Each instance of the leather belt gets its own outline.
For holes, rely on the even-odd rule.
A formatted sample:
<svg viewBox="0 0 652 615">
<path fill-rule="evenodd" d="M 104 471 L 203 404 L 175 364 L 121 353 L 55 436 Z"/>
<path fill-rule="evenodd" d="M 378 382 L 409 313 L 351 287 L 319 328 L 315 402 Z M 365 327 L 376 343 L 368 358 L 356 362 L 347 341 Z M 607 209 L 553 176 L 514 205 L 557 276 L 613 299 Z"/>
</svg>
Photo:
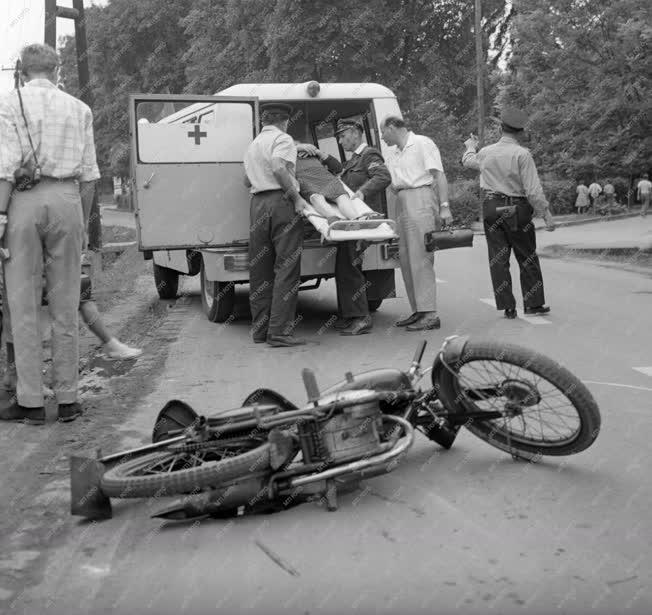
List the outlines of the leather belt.
<svg viewBox="0 0 652 615">
<path fill-rule="evenodd" d="M 423 188 L 431 188 L 433 184 L 425 184 L 425 185 L 413 187 L 404 187 L 396 188 L 396 192 L 399 192 L 409 190 L 415 190 Z"/>
<path fill-rule="evenodd" d="M 496 199 L 506 201 L 510 203 L 528 202 L 527 197 L 521 196 L 512 196 L 503 194 L 503 193 L 485 190 L 483 195 L 487 198 L 492 199 Z"/>
</svg>

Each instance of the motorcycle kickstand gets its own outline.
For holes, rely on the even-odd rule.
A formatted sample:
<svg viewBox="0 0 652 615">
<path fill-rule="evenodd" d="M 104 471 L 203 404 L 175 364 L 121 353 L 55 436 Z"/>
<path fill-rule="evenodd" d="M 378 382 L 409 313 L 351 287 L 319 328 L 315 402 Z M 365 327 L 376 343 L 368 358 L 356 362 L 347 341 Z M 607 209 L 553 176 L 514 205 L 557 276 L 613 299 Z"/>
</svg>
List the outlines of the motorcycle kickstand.
<svg viewBox="0 0 652 615">
<path fill-rule="evenodd" d="M 327 510 L 330 511 L 335 511 L 338 509 L 337 494 L 337 487 L 336 482 L 332 479 L 326 480 L 326 490 L 325 494 Z"/>
</svg>

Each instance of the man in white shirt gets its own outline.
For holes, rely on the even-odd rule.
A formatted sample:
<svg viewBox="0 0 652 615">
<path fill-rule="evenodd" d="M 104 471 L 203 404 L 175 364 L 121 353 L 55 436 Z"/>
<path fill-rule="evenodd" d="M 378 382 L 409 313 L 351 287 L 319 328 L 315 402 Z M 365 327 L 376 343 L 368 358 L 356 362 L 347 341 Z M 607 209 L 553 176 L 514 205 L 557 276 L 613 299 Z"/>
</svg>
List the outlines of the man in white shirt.
<svg viewBox="0 0 652 615">
<path fill-rule="evenodd" d="M 588 189 L 592 207 L 594 212 L 596 211 L 597 200 L 599 196 L 602 192 L 602 188 L 599 183 L 595 182 L 591 183 Z"/>
<path fill-rule="evenodd" d="M 436 279 L 434 269 L 434 253 L 425 251 L 424 233 L 436 230 L 442 221 L 445 225 L 452 220 L 448 199 L 448 186 L 439 151 L 434 142 L 426 136 L 418 135 L 407 129 L 404 120 L 396 116 L 387 116 L 381 124 L 381 136 L 387 145 L 396 146 L 388 157 L 386 162 L 392 178 L 392 188 L 397 194 L 397 221 L 399 228 L 399 255 L 402 274 L 412 311 L 410 316 L 397 322 L 395 326 L 404 326 L 410 331 L 438 329 L 440 324 L 436 306 Z"/>
<path fill-rule="evenodd" d="M 642 202 L 641 216 L 646 218 L 647 211 L 649 207 L 652 190 L 652 182 L 649 181 L 649 177 L 646 172 L 642 177 L 637 186 L 637 194 L 638 200 Z"/>
<path fill-rule="evenodd" d="M 307 204 L 299 193 L 295 173 L 297 149 L 292 138 L 286 133 L 292 108 L 285 104 L 268 103 L 262 107 L 261 120 L 264 127 L 247 149 L 244 159 L 245 173 L 251 194 L 249 255 L 250 269 L 250 303 L 252 318 L 253 339 L 255 343 L 267 343 L 274 347 L 289 347 L 305 344 L 305 340 L 294 336 L 303 240 L 303 219 L 300 214 Z"/>
</svg>

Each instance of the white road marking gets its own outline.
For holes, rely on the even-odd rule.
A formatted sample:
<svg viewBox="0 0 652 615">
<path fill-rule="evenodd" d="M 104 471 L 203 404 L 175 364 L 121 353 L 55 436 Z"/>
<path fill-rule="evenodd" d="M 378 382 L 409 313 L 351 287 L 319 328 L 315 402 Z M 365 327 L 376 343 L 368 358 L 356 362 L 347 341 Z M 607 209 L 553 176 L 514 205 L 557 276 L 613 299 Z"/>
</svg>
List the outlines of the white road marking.
<svg viewBox="0 0 652 615">
<path fill-rule="evenodd" d="M 652 391 L 652 388 L 640 386 L 609 382 L 583 380 L 584 383 L 588 384 L 592 384 L 610 386 L 626 388 L 634 389 L 639 390 Z"/>
<path fill-rule="evenodd" d="M 447 281 L 442 279 L 436 278 L 436 282 L 439 283 L 447 283 Z"/>
<path fill-rule="evenodd" d="M 652 377 L 652 366 L 648 366 L 646 367 L 633 367 L 633 369 L 647 376 L 648 376 Z"/>
<path fill-rule="evenodd" d="M 519 312 L 517 317 L 533 325 L 549 325 L 553 323 L 542 316 L 528 316 L 524 315 Z M 494 299 L 486 298 L 482 298 L 480 301 L 494 308 L 495 308 L 495 303 Z"/>
</svg>

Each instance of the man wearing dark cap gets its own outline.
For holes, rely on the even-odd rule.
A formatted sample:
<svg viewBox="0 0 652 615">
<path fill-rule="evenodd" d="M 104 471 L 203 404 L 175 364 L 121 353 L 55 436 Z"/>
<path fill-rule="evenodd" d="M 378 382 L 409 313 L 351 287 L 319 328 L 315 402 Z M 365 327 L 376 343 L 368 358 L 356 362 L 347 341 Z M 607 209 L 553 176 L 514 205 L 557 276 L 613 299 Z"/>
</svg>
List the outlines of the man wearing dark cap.
<svg viewBox="0 0 652 615">
<path fill-rule="evenodd" d="M 350 120 L 340 120 L 337 126 L 336 135 L 344 150 L 352 153 L 351 158 L 344 163 L 340 178 L 355 193 L 355 197 L 359 198 L 376 211 L 382 214 L 382 192 L 391 184 L 391 177 L 380 151 L 363 143 L 363 127 L 359 122 Z M 363 249 L 359 249 L 359 241 L 338 242 L 335 272 L 338 299 L 339 317 L 334 326 L 343 335 L 351 336 L 367 333 L 372 330 L 372 321 L 369 311 L 366 291 L 367 283 L 362 268 Z"/>
<path fill-rule="evenodd" d="M 270 103 L 261 107 L 262 130 L 247 149 L 244 159 L 244 166 L 251 194 L 249 256 L 250 278 L 250 301 L 254 343 L 267 343 L 274 347 L 305 345 L 305 340 L 293 336 L 298 295 L 303 238 L 303 219 L 299 213 L 308 205 L 299 193 L 295 173 L 297 150 L 295 143 L 287 132 L 292 107 L 282 104 Z"/>
<path fill-rule="evenodd" d="M 480 184 L 483 191 L 483 211 L 491 277 L 497 309 L 504 310 L 505 318 L 516 318 L 516 304 L 513 296 L 509 262 L 512 249 L 519 265 L 525 315 L 541 315 L 549 312 L 550 308 L 545 305 L 542 275 L 538 257 L 536 253 L 536 236 L 532 216 L 537 215 L 544 219 L 547 230 L 553 231 L 555 227 L 547 200 L 543 192 L 531 153 L 518 143 L 528 119 L 524 111 L 506 105 L 501 112 L 502 135 L 498 142 L 485 147 L 476 153 L 478 140 L 473 136 L 465 141 L 466 151 L 462 158 L 463 165 L 480 171 Z"/>
<path fill-rule="evenodd" d="M 37 425 L 45 423 L 42 374 L 42 344 L 39 323 L 43 271 L 45 275 L 52 329 L 52 365 L 53 387 L 58 403 L 58 420 L 72 421 L 83 412 L 77 399 L 78 371 L 78 313 L 81 255 L 92 202 L 95 180 L 100 177 L 96 162 L 91 111 L 87 105 L 57 88 L 58 57 L 54 48 L 34 43 L 21 51 L 21 71 L 26 85 L 0 98 L 0 238 L 4 238 L 10 257 L 4 264 L 6 303 L 11 315 L 17 377 L 17 398 L 14 404 L 0 411 L 0 419 L 22 421 Z"/>
</svg>

